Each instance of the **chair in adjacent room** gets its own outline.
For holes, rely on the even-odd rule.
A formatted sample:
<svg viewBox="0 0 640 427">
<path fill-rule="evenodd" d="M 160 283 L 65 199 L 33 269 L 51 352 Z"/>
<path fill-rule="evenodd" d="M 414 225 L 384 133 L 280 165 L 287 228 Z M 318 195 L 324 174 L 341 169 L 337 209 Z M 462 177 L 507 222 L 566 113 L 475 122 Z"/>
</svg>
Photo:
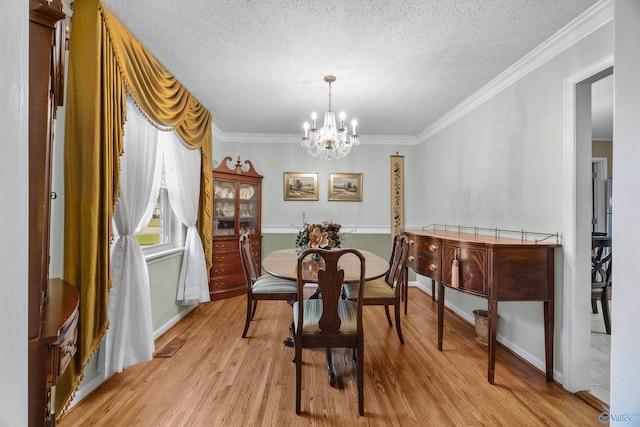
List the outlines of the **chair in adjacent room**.
<svg viewBox="0 0 640 427">
<path fill-rule="evenodd" d="M 356 265 L 360 267 L 359 281 L 360 289 L 364 289 L 365 263 L 363 255 L 355 249 L 308 249 L 300 255 L 297 265 L 297 278 L 298 300 L 293 307 L 294 320 L 293 324 L 296 372 L 296 414 L 300 414 L 302 379 L 302 348 L 326 348 L 330 384 L 335 384 L 335 376 L 331 359 L 331 348 L 349 348 L 354 350 L 355 357 L 359 411 L 360 416 L 364 414 L 363 380 L 364 360 L 362 314 L 362 292 L 355 301 L 341 299 L 341 290 L 344 280 L 344 272 L 339 266 L 339 260 L 345 257 L 357 257 Z M 320 263 L 317 282 L 321 297 L 316 299 L 304 299 L 303 261 L 315 254 L 322 258 L 314 262 Z M 313 390 L 313 386 L 306 389 Z"/>
<path fill-rule="evenodd" d="M 249 234 L 242 234 L 239 239 L 239 246 L 242 264 L 247 286 L 247 308 L 245 325 L 242 337 L 246 338 L 249 326 L 254 317 L 257 307 L 258 300 L 271 300 L 294 301 L 297 299 L 297 286 L 296 281 L 283 279 L 268 275 L 260 275 L 261 269 L 256 262 L 252 249 L 251 239 Z"/>
<path fill-rule="evenodd" d="M 366 281 L 364 285 L 363 298 L 363 303 L 365 306 L 374 305 L 380 305 L 384 307 L 389 326 L 393 326 L 389 310 L 389 306 L 394 306 L 396 329 L 400 343 L 404 344 L 401 327 L 401 295 L 406 289 L 405 285 L 407 280 L 407 260 L 409 248 L 407 236 L 402 235 L 396 235 L 393 243 L 389 270 L 385 276 L 374 280 Z M 349 283 L 344 285 L 343 289 L 345 297 L 350 300 L 357 300 L 359 291 L 358 284 Z"/>
<path fill-rule="evenodd" d="M 592 240 L 592 262 L 591 277 L 592 281 L 591 288 L 592 313 L 598 313 L 597 300 L 600 298 L 605 328 L 607 334 L 611 334 L 610 316 L 609 309 L 609 294 L 611 286 L 612 259 L 611 242 L 611 237 L 593 235 Z"/>
</svg>

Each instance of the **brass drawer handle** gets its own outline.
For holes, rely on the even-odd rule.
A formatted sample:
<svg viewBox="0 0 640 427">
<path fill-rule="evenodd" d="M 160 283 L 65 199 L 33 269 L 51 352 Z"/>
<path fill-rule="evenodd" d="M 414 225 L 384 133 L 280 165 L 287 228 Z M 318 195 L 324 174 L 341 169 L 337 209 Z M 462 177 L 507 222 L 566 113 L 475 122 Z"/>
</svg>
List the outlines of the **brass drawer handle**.
<svg viewBox="0 0 640 427">
<path fill-rule="evenodd" d="M 437 249 L 437 245 L 433 244 L 432 243 L 429 247 L 429 249 L 432 253 L 433 252 Z"/>
<path fill-rule="evenodd" d="M 409 241 L 409 245 L 413 245 L 414 244 L 414 240 L 410 239 Z"/>
<path fill-rule="evenodd" d="M 409 261 L 413 261 L 415 259 L 414 256 L 409 256 L 408 259 Z"/>
<path fill-rule="evenodd" d="M 215 260 L 218 261 L 222 261 L 226 258 L 223 256 L 219 257 L 216 257 Z"/>
<path fill-rule="evenodd" d="M 436 265 L 432 263 L 432 264 L 429 265 L 429 270 L 433 272 L 437 269 L 437 266 Z"/>
</svg>

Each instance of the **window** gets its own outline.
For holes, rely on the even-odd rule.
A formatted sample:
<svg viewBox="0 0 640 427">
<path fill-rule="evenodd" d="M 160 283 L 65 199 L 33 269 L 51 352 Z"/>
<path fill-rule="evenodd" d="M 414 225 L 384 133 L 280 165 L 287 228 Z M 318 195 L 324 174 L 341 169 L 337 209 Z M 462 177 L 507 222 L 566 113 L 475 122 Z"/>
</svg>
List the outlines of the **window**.
<svg viewBox="0 0 640 427">
<path fill-rule="evenodd" d="M 164 166 L 162 167 L 161 183 L 157 200 L 152 216 L 147 226 L 144 230 L 135 236 L 141 246 L 146 257 L 154 256 L 169 251 L 184 247 L 184 226 L 177 218 L 171 207 L 165 181 Z"/>
</svg>

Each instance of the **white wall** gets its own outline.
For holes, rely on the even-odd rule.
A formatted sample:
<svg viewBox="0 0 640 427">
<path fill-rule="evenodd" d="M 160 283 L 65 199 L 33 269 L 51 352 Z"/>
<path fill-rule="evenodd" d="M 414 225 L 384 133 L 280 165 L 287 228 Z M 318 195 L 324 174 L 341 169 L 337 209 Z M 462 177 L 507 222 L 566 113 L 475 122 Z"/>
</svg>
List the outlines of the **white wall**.
<svg viewBox="0 0 640 427">
<path fill-rule="evenodd" d="M 27 392 L 28 367 L 27 362 L 28 241 L 28 12 L 28 2 L 6 2 L 0 15 L 0 89 L 0 99 L 4 106 L 0 110 L 0 128 L 3 134 L 0 146 L 0 192 L 3 201 L 0 214 L 0 300 L 3 304 L 0 314 L 0 340 L 2 347 L 0 354 L 0 426 L 26 426 L 28 421 Z"/>
<path fill-rule="evenodd" d="M 613 248 L 615 271 L 612 304 L 611 380 L 611 425 L 640 425 L 640 335 L 638 331 L 638 312 L 640 301 L 640 264 L 637 256 L 640 237 L 640 84 L 640 3 L 636 0 L 617 0 L 615 4 L 615 94 L 613 167 L 615 171 L 614 187 L 615 201 L 615 211 L 613 215 Z M 632 416 L 630 423 L 624 420 L 625 415 Z"/>
<path fill-rule="evenodd" d="M 417 182 L 429 187 L 431 196 L 420 200 L 417 210 L 421 223 L 440 223 L 564 234 L 564 200 L 564 78 L 613 53 L 614 23 L 609 23 L 525 76 L 423 143 L 416 151 L 416 156 L 426 166 L 418 171 Z M 544 369 L 544 337 L 542 303 L 501 303 L 499 307 L 498 335 L 501 341 L 540 369 Z M 554 365 L 557 380 L 562 381 L 563 286 L 561 250 L 557 250 L 555 266 L 555 342 Z M 486 308 L 486 301 L 449 290 L 445 299 L 470 320 L 473 308 Z"/>
<path fill-rule="evenodd" d="M 405 157 L 405 173 L 410 175 L 411 158 L 416 146 L 405 146 L 374 145 L 367 142 L 366 135 L 362 135 L 360 146 L 354 147 L 347 157 L 328 161 L 312 157 L 298 144 L 290 143 L 223 143 L 214 141 L 213 146 L 214 168 L 218 166 L 225 156 L 230 156 L 234 159 L 226 166 L 233 167 L 239 155 L 242 162 L 250 160 L 259 174 L 263 174 L 263 208 L 262 229 L 277 226 L 298 226 L 302 224 L 302 212 L 306 214 L 307 221 L 333 220 L 340 223 L 344 226 L 383 227 L 388 234 L 390 225 L 390 156 L 397 152 Z M 318 172 L 319 201 L 284 201 L 283 188 L 283 172 Z M 328 175 L 335 172 L 363 173 L 363 202 L 346 202 L 328 201 Z M 413 210 L 416 202 L 414 198 L 406 198 L 405 210 Z M 406 195 L 415 188 L 410 181 L 405 180 L 407 188 Z"/>
</svg>

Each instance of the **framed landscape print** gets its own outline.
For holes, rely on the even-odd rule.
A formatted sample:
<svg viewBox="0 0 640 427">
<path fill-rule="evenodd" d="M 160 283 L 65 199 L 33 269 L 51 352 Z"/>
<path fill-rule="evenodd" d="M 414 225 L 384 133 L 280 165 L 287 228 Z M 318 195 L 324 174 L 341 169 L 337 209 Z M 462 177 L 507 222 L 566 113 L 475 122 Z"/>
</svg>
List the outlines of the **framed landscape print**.
<svg viewBox="0 0 640 427">
<path fill-rule="evenodd" d="M 353 201 L 362 202 L 362 173 L 330 173 L 329 178 L 328 201 Z"/>
<path fill-rule="evenodd" d="M 312 201 L 319 200 L 318 191 L 318 173 L 284 172 L 284 201 L 290 200 L 293 201 L 299 200 L 304 201 Z"/>
</svg>

